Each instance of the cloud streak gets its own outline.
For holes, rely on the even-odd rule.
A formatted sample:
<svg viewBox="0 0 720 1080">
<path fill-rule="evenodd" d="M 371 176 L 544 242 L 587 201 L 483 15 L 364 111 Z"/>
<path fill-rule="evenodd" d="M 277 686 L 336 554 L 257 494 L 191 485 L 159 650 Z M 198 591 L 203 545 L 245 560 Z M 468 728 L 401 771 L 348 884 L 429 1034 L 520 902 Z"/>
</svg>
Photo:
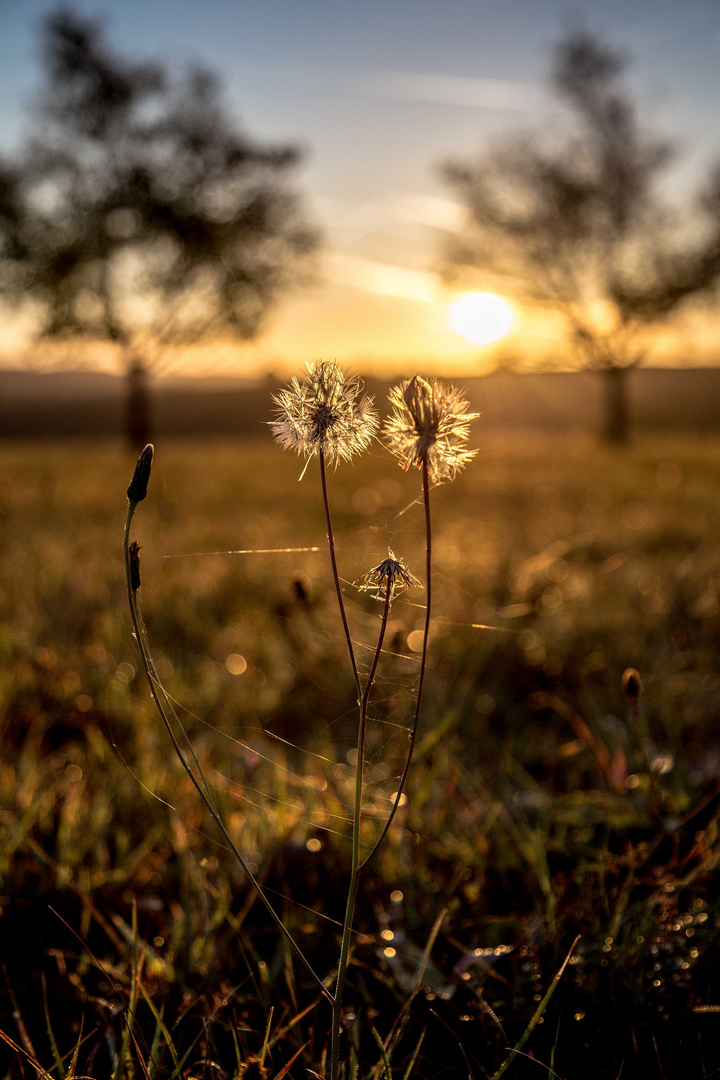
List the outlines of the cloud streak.
<svg viewBox="0 0 720 1080">
<path fill-rule="evenodd" d="M 439 296 L 439 284 L 437 276 L 431 272 L 409 269 L 355 256 L 343 252 L 335 251 L 326 254 L 326 267 L 328 278 L 333 282 L 375 294 L 424 303 L 435 303 Z"/>
<path fill-rule="evenodd" d="M 442 104 L 490 110 L 535 111 L 545 91 L 540 86 L 530 83 L 509 80 L 487 79 L 450 75 L 365 70 L 361 77 L 362 90 L 369 95 L 430 104 Z"/>
<path fill-rule="evenodd" d="M 326 226 L 333 238 L 331 246 L 338 248 L 347 247 L 399 222 L 449 233 L 458 233 L 464 229 L 465 210 L 459 203 L 449 199 L 407 191 L 390 191 L 384 198 L 358 203 L 337 205 L 337 200 L 321 200 Z"/>
</svg>

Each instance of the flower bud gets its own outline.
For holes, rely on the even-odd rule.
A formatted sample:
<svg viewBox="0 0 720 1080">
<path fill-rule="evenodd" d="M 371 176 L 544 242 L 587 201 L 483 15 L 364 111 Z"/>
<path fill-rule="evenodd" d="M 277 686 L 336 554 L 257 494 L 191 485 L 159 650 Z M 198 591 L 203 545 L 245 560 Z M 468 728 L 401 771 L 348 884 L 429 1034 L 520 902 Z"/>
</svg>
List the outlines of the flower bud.
<svg viewBox="0 0 720 1080">
<path fill-rule="evenodd" d="M 139 456 L 132 479 L 127 490 L 127 498 L 131 504 L 137 504 L 146 497 L 153 459 L 154 449 L 153 444 L 147 444 Z"/>
<path fill-rule="evenodd" d="M 622 686 L 626 696 L 631 701 L 636 702 L 641 695 L 643 688 L 641 677 L 636 669 L 632 668 L 628 668 L 623 674 L 622 679 Z"/>
</svg>

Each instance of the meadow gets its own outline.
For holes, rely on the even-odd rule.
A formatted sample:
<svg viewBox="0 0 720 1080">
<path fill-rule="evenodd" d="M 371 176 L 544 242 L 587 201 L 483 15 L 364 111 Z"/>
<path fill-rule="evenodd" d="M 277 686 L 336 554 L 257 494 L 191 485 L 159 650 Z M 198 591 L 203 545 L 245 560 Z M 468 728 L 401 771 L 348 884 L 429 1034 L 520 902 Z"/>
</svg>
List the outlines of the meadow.
<svg viewBox="0 0 720 1080">
<path fill-rule="evenodd" d="M 503 1075 L 699 1080 L 720 1074 L 720 891 L 717 880 L 720 801 L 720 444 L 717 437 L 645 436 L 626 449 L 600 448 L 588 436 L 487 434 L 480 420 L 470 441 L 481 452 L 455 482 L 434 490 L 434 612 L 419 734 L 406 797 L 384 845 L 361 880 L 344 1019 L 356 1047 L 345 1077 L 428 1080 Z M 133 644 L 124 586 L 122 532 L 134 459 L 118 442 L 70 441 L 0 444 L 0 953 L 0 1076 L 224 1079 L 322 1075 L 327 1059 L 329 1009 L 259 905 L 175 759 L 156 713 Z M 142 545 L 142 600 L 153 656 L 236 842 L 323 978 L 336 963 L 350 861 L 351 788 L 357 709 L 326 553 L 324 512 L 316 472 L 265 439 L 158 441 L 148 497 L 137 510 L 133 533 Z M 381 605 L 354 585 L 392 549 L 422 579 L 424 542 L 418 473 L 405 473 L 380 446 L 328 477 L 351 635 L 365 672 L 376 640 Z M 409 589 L 394 602 L 369 717 L 363 845 L 371 845 L 388 813 L 406 747 L 422 638 L 423 592 Z"/>
</svg>

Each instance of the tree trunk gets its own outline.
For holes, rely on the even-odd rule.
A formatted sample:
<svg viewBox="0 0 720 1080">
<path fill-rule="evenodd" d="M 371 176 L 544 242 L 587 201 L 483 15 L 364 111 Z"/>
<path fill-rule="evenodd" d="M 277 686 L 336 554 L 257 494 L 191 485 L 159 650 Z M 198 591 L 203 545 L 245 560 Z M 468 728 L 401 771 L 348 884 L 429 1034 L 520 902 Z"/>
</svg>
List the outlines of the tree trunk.
<svg viewBox="0 0 720 1080">
<path fill-rule="evenodd" d="M 141 359 L 135 358 L 129 362 L 127 378 L 127 389 L 125 423 L 125 432 L 127 440 L 132 450 L 137 454 L 151 439 L 152 431 L 150 393 L 147 368 Z"/>
<path fill-rule="evenodd" d="M 623 444 L 629 441 L 629 421 L 627 387 L 627 377 L 628 369 L 624 367 L 611 367 L 601 370 L 600 374 L 602 378 L 604 399 L 603 404 L 604 411 L 602 433 L 604 441 L 616 444 Z"/>
</svg>

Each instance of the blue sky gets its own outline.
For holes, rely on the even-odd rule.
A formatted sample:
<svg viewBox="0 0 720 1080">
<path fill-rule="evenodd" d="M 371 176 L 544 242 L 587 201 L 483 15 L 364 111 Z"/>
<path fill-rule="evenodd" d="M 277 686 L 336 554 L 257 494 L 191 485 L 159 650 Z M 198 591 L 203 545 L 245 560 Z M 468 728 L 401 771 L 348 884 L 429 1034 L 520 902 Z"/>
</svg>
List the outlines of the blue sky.
<svg viewBox="0 0 720 1080">
<path fill-rule="evenodd" d="M 568 21 L 581 22 L 627 52 L 633 62 L 628 77 L 648 123 L 676 141 L 684 164 L 676 171 L 678 189 L 688 185 L 711 158 L 720 156 L 717 115 L 720 92 L 720 6 L 716 0 L 616 0 L 568 5 L 558 0 L 282 0 L 206 0 L 202 5 L 181 0 L 82 1 L 75 9 L 103 19 L 116 50 L 139 58 L 156 57 L 175 67 L 199 60 L 219 71 L 228 101 L 249 133 L 261 139 L 300 142 L 308 152 L 297 179 L 312 214 L 324 230 L 328 249 L 324 284 L 280 310 L 263 339 L 245 357 L 275 355 L 281 364 L 327 350 L 344 359 L 370 357 L 392 343 L 392 356 L 414 352 L 420 335 L 431 352 L 448 348 L 459 363 L 472 352 L 440 325 L 440 307 L 428 301 L 444 228 L 456 227 L 451 193 L 440 180 L 438 165 L 446 159 L 468 157 L 509 129 L 537 127 L 558 112 L 545 87 L 550 51 Z M 44 12 L 56 6 L 44 0 L 0 0 L 0 151 L 9 149 L 21 139 L 27 107 L 39 78 L 37 30 Z"/>
</svg>

